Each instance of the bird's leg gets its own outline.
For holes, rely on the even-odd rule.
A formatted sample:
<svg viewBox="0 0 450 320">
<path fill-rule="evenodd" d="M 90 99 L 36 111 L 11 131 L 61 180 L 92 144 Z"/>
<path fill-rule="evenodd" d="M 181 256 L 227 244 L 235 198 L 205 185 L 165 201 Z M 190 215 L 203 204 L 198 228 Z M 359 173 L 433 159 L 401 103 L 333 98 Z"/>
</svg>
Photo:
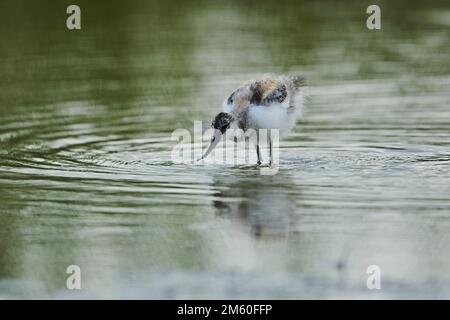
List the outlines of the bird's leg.
<svg viewBox="0 0 450 320">
<path fill-rule="evenodd" d="M 259 132 L 257 132 L 256 137 L 256 145 L 257 161 L 257 165 L 261 165 L 262 160 L 260 152 L 259 143 Z"/>
<path fill-rule="evenodd" d="M 259 144 L 256 144 L 257 160 L 257 164 L 260 165 L 261 165 L 261 156 L 259 146 Z"/>
<path fill-rule="evenodd" d="M 273 150 L 272 145 L 272 138 L 270 133 L 270 129 L 269 132 L 268 136 L 269 144 L 269 166 L 272 166 L 273 159 L 273 155 L 272 150 Z"/>
</svg>

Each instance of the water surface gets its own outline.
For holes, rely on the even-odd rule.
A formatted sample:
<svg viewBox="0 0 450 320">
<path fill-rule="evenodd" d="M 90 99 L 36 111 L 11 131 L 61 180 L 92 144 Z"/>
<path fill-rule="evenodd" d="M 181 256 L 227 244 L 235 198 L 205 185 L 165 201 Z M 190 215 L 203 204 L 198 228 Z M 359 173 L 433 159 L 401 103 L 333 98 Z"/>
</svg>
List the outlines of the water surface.
<svg viewBox="0 0 450 320">
<path fill-rule="evenodd" d="M 0 216 L 0 298 L 450 298 L 450 196 L 450 7 L 448 2 L 382 2 L 382 31 L 369 31 L 365 26 L 367 2 L 354 1 L 339 4 L 328 1 L 301 2 L 249 1 L 147 2 L 135 1 L 78 1 L 82 11 L 82 31 L 67 31 L 64 1 L 3 1 L 0 5 Z M 194 119 L 210 122 L 228 93 L 245 80 L 267 73 L 302 72 L 308 77 L 309 96 L 302 120 L 281 146 L 279 174 L 263 177 L 255 167 L 174 164 L 171 160 L 171 132 L 177 128 L 192 129 Z M 82 291 L 66 290 L 66 267 L 75 264 L 82 268 Z M 366 287 L 366 267 L 378 264 L 382 273 L 382 290 L 369 291 Z"/>
</svg>

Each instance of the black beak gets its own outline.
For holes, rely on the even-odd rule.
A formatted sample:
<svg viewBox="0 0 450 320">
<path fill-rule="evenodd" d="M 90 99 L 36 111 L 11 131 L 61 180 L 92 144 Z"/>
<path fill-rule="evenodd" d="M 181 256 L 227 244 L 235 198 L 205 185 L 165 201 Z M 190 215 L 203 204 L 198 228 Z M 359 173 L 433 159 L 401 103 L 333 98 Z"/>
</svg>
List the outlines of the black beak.
<svg viewBox="0 0 450 320">
<path fill-rule="evenodd" d="M 220 141 L 222 136 L 222 132 L 220 130 L 216 129 L 215 128 L 213 136 L 211 139 L 210 144 L 208 148 L 201 158 L 196 161 L 198 161 L 203 159 L 207 157 L 211 151 L 215 148 Z"/>
</svg>

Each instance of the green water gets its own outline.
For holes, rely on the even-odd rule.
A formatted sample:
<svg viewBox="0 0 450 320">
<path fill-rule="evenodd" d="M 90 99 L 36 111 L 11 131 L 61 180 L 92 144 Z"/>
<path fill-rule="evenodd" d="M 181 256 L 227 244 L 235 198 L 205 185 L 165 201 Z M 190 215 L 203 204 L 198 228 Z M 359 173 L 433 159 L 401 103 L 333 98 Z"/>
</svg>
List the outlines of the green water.
<svg viewBox="0 0 450 320">
<path fill-rule="evenodd" d="M 68 31 L 65 26 L 67 1 L 1 1 L 0 14 L 0 298 L 450 298 L 450 52 L 450 4 L 446 1 L 381 1 L 382 30 L 370 31 L 365 26 L 367 1 L 332 2 L 266 1 L 77 1 L 82 13 L 82 30 Z M 274 176 L 261 176 L 256 168 L 243 168 L 224 165 L 184 165 L 171 162 L 171 132 L 178 128 L 192 129 L 194 119 L 210 122 L 228 93 L 244 81 L 268 73 L 287 73 L 301 71 L 307 76 L 309 87 L 304 117 L 280 147 L 280 172 Z M 82 290 L 66 290 L 66 267 L 79 264 L 82 271 Z M 381 269 L 381 290 L 367 290 L 367 266 L 378 265 Z"/>
</svg>

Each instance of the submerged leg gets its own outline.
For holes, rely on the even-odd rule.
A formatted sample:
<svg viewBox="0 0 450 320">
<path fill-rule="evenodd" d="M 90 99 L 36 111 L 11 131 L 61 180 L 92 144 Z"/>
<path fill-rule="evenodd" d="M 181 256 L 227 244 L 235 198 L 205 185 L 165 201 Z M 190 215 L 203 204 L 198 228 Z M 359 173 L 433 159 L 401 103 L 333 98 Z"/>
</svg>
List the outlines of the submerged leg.
<svg viewBox="0 0 450 320">
<path fill-rule="evenodd" d="M 272 144 L 272 138 L 270 132 L 268 136 L 269 144 L 269 166 L 272 166 L 273 160 L 273 156 L 272 149 L 273 151 Z"/>
<path fill-rule="evenodd" d="M 256 139 L 255 147 L 256 145 L 257 161 L 257 165 L 261 165 L 262 161 L 259 145 L 259 133 L 257 129 L 256 134 L 255 140 Z"/>
<path fill-rule="evenodd" d="M 262 160 L 261 157 L 259 146 L 259 144 L 256 144 L 257 160 L 257 164 L 260 165 Z"/>
</svg>

